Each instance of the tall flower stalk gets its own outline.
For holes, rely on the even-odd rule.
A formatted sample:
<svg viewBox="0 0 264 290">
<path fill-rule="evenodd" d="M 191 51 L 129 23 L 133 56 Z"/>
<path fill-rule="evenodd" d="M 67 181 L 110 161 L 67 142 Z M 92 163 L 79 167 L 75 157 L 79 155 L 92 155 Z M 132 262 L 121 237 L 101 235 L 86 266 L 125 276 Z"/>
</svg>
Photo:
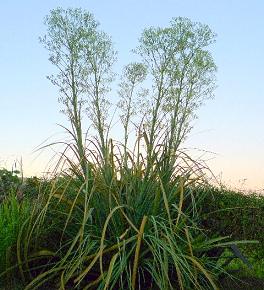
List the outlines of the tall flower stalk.
<svg viewBox="0 0 264 290">
<path fill-rule="evenodd" d="M 86 111 L 89 118 L 98 134 L 98 139 L 103 156 L 106 156 L 107 141 L 105 135 L 108 126 L 106 122 L 110 103 L 105 97 L 114 78 L 112 67 L 116 59 L 116 52 L 114 51 L 111 39 L 107 34 L 98 30 L 99 24 L 90 13 L 84 12 L 80 9 L 66 9 L 59 8 L 51 11 L 50 15 L 46 16 L 44 24 L 47 26 L 47 34 L 40 41 L 50 53 L 50 62 L 57 67 L 59 71 L 58 75 L 48 77 L 54 85 L 59 87 L 61 95 L 58 101 L 62 103 L 67 107 L 61 111 L 68 117 L 72 127 L 72 132 L 77 148 L 77 154 L 84 174 L 86 174 L 87 166 L 83 137 L 82 122 L 82 112 Z"/>
<path fill-rule="evenodd" d="M 162 135 L 167 146 L 169 156 L 175 154 L 181 143 L 186 137 L 191 128 L 191 122 L 195 115 L 195 110 L 203 104 L 206 99 L 213 97 L 213 92 L 215 88 L 215 75 L 217 68 L 210 53 L 207 49 L 208 46 L 215 42 L 216 35 L 212 32 L 208 26 L 200 23 L 195 23 L 186 18 L 179 17 L 172 20 L 170 28 L 153 27 L 144 30 L 140 39 L 140 45 L 133 51 L 142 58 L 143 63 L 152 79 L 152 94 L 149 95 L 148 101 L 151 105 L 151 112 L 148 106 L 142 106 L 148 119 L 146 130 L 149 145 L 150 161 L 156 141 Z"/>
</svg>

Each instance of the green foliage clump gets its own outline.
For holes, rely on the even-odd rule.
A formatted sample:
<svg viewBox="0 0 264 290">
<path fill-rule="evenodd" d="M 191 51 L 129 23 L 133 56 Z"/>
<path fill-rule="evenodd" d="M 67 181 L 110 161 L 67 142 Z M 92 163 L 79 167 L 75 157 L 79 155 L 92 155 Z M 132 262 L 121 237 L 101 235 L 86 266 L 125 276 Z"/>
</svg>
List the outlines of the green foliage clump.
<svg viewBox="0 0 264 290">
<path fill-rule="evenodd" d="M 203 225 L 208 228 L 214 233 L 231 236 L 234 240 L 239 239 L 246 239 L 259 240 L 260 244 L 264 244 L 264 221 L 263 217 L 264 213 L 264 196 L 252 193 L 246 194 L 238 192 L 218 189 L 210 189 L 211 193 L 204 201 L 202 208 L 202 213 L 204 216 Z"/>
<path fill-rule="evenodd" d="M 120 144 L 109 146 L 107 163 L 92 149 L 90 153 L 94 158 L 93 162 L 89 161 L 88 176 L 84 177 L 78 164 L 71 163 L 72 168 L 50 182 L 46 196 L 46 202 L 37 220 L 32 220 L 33 227 L 39 229 L 23 243 L 30 246 L 31 250 L 23 258 L 24 264 L 21 269 L 40 267 L 41 272 L 30 270 L 31 279 L 27 289 L 34 286 L 40 287 L 49 281 L 56 283 L 56 287 L 68 287 L 84 289 L 147 289 L 152 286 L 161 289 L 190 289 L 196 285 L 197 289 L 216 287 L 215 280 L 223 271 L 209 252 L 214 248 L 228 247 L 229 243 L 222 238 L 209 239 L 199 227 L 199 209 L 204 196 L 203 191 L 199 189 L 200 172 L 184 154 L 175 156 L 176 163 L 168 165 L 164 160 L 168 157 L 165 147 L 155 147 L 155 156 L 138 159 L 139 154 L 127 152 L 131 165 L 127 168 L 122 157 L 117 154 Z M 31 263 L 31 257 L 46 261 L 46 265 Z M 152 164 L 149 176 L 145 177 L 147 164 L 151 158 Z M 23 247 L 20 252 L 27 253 Z"/>
<path fill-rule="evenodd" d="M 9 265 L 10 267 L 11 258 L 12 260 L 15 252 L 16 254 L 16 249 L 18 236 L 22 225 L 31 215 L 32 206 L 27 200 L 20 201 L 16 198 L 14 194 L 10 193 L 9 198 L 4 199 L 0 205 L 0 241 L 1 239 L 0 248 L 0 270 L 2 271 Z M 11 262 L 14 263 L 14 260 Z"/>
<path fill-rule="evenodd" d="M 21 180 L 18 176 L 18 175 L 20 172 L 18 170 L 10 171 L 4 168 L 2 169 L 0 169 L 0 192 L 1 200 L 11 192 L 16 192 L 18 188 L 21 184 Z"/>
<path fill-rule="evenodd" d="M 263 268 L 264 244 L 264 196 L 253 193 L 242 193 L 237 191 L 215 188 L 211 188 L 209 196 L 208 193 L 202 204 L 201 223 L 204 229 L 206 229 L 209 236 L 217 236 L 221 235 L 226 236 L 230 236 L 232 240 L 254 240 L 260 242 L 253 246 L 249 244 L 244 244 L 242 248 L 244 252 L 252 263 L 256 273 L 261 277 L 264 278 Z M 237 265 L 234 261 L 231 265 Z"/>
</svg>

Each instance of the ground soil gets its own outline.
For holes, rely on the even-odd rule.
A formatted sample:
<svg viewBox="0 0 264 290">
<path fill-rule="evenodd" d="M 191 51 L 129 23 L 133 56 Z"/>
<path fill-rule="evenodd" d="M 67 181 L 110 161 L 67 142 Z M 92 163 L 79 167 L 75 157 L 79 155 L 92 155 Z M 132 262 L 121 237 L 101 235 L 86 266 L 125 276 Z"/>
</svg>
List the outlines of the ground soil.
<svg viewBox="0 0 264 290">
<path fill-rule="evenodd" d="M 254 276 L 242 276 L 236 279 L 226 278 L 225 278 L 220 281 L 219 285 L 221 290 L 264 290 L 264 280 Z"/>
</svg>

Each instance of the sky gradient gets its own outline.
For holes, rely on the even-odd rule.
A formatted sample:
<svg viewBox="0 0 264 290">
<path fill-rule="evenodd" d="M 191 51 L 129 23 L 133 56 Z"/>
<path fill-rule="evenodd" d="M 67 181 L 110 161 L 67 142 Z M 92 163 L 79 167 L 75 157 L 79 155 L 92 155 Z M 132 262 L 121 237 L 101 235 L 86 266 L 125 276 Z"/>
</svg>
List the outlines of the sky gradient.
<svg viewBox="0 0 264 290">
<path fill-rule="evenodd" d="M 44 36 L 46 28 L 43 23 L 44 17 L 54 8 L 80 7 L 92 13 L 101 24 L 100 28 L 113 38 L 118 55 L 117 72 L 121 72 L 123 65 L 133 61 L 133 55 L 130 51 L 137 46 L 142 30 L 151 26 L 167 27 L 172 17 L 180 16 L 189 18 L 193 21 L 207 24 L 218 35 L 217 42 L 209 48 L 218 67 L 217 80 L 218 87 L 215 92 L 215 99 L 207 101 L 205 105 L 197 111 L 198 118 L 188 140 L 181 147 L 204 149 L 194 154 L 203 156 L 214 174 L 229 186 L 238 188 L 264 190 L 264 113 L 264 95 L 262 86 L 264 79 L 264 60 L 263 56 L 264 46 L 264 1 L 230 0 L 215 1 L 191 0 L 110 0 L 63 1 L 51 0 L 39 1 L 11 0 L 0 2 L 0 33 L 1 37 L 0 48 L 0 132 L 1 136 L 0 147 L 0 166 L 9 169 L 17 162 L 17 166 L 22 158 L 24 175 L 40 175 L 45 169 L 47 163 L 54 154 L 50 149 L 39 155 L 32 151 L 49 137 L 51 142 L 63 138 L 62 129 L 55 124 L 68 125 L 67 118 L 58 112 L 64 107 L 56 101 L 59 96 L 58 89 L 47 80 L 46 76 L 57 72 L 48 59 L 48 53 L 39 42 L 38 38 Z"/>
</svg>

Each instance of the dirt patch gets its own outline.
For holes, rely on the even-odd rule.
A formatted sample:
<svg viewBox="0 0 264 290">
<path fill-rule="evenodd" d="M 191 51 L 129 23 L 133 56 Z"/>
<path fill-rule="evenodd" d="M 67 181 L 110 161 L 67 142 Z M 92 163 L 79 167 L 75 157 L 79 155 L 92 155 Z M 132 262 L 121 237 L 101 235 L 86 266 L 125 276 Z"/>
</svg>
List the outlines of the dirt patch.
<svg viewBox="0 0 264 290">
<path fill-rule="evenodd" d="M 242 277 L 232 279 L 227 277 L 227 278 L 222 279 L 219 284 L 220 284 L 220 289 L 225 290 L 253 290 L 251 289 L 258 290 L 263 290 L 264 288 L 264 280 L 254 276 L 240 276 Z"/>
</svg>

